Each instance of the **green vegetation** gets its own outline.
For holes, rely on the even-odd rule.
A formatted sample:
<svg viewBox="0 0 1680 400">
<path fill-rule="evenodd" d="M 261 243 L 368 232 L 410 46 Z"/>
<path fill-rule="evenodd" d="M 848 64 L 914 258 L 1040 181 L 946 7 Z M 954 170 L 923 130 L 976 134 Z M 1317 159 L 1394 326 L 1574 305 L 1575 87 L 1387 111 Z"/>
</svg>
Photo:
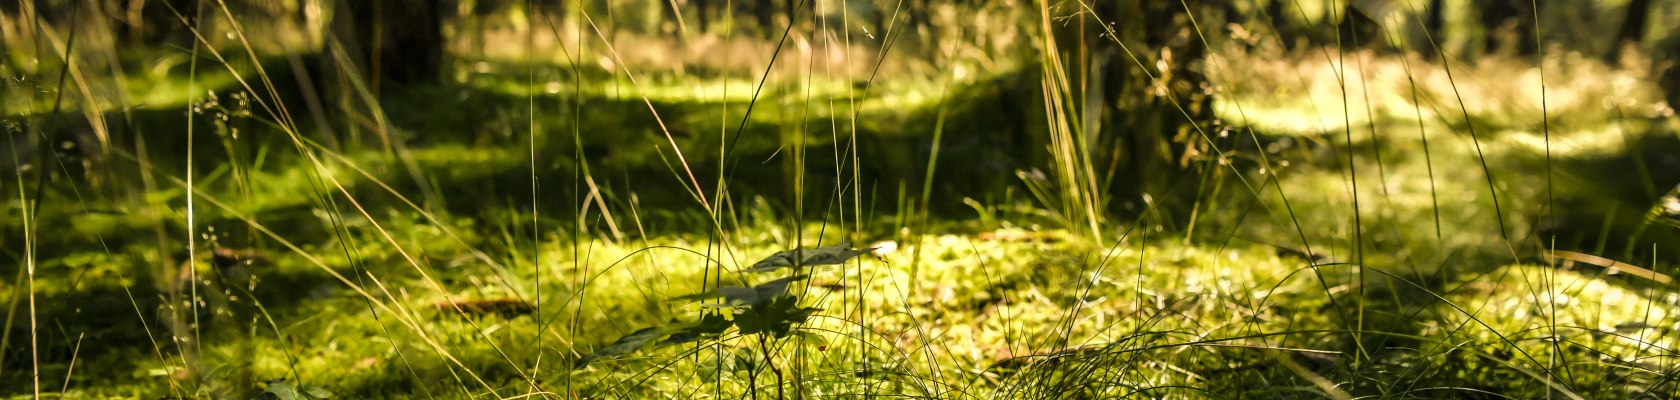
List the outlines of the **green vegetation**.
<svg viewBox="0 0 1680 400">
<path fill-rule="evenodd" d="M 5 213 L 0 242 L 0 397 L 115 398 L 1290 398 L 1680 398 L 1680 298 L 1674 280 L 1680 236 L 1680 121 L 1674 116 L 1680 8 L 1638 0 L 1555 4 L 1527 1 L 981 2 L 932 0 L 827 2 L 274 0 L 241 2 L 22 1 L 0 5 L 0 125 L 8 140 L 0 155 Z"/>
</svg>

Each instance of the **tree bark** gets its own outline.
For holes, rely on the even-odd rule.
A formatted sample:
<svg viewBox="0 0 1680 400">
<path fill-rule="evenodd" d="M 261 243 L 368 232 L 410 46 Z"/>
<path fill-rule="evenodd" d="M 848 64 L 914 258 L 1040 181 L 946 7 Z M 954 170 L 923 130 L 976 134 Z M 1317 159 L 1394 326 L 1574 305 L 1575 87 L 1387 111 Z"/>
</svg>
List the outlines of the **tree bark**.
<svg viewBox="0 0 1680 400">
<path fill-rule="evenodd" d="M 769 37 L 772 30 L 773 24 L 774 11 L 773 0 L 756 0 L 752 6 L 752 10 L 757 20 L 758 26 L 765 37 Z"/>
<path fill-rule="evenodd" d="M 1621 25 L 1607 59 L 1613 63 L 1620 63 L 1625 51 L 1631 47 L 1635 47 L 1641 42 L 1646 30 L 1651 2 L 1647 0 L 1631 0 L 1627 7 L 1624 20 Z"/>
<path fill-rule="evenodd" d="M 373 92 L 380 93 L 390 89 L 417 84 L 431 84 L 440 81 L 444 54 L 442 28 L 444 8 L 443 0 L 349 0 L 343 2 L 342 13 L 335 19 L 341 33 L 348 33 L 348 37 L 341 36 L 355 63 L 363 72 Z"/>
<path fill-rule="evenodd" d="M 701 33 L 709 32 L 711 10 L 712 4 L 712 0 L 693 0 L 693 6 L 695 10 L 698 31 Z"/>
<path fill-rule="evenodd" d="M 1444 11 L 1445 5 L 1445 0 L 1431 0 L 1426 11 L 1426 16 L 1423 27 L 1425 31 L 1428 43 L 1431 47 L 1427 49 L 1419 49 L 1419 52 L 1426 57 L 1434 57 L 1437 53 L 1438 48 L 1445 42 L 1446 38 L 1444 33 L 1445 21 Z"/>
<path fill-rule="evenodd" d="M 1340 35 L 1341 47 L 1350 49 L 1370 47 L 1372 43 L 1378 42 L 1381 29 L 1377 22 L 1370 16 L 1352 6 L 1348 5 L 1343 8 L 1342 18 L 1337 27 Z"/>
<path fill-rule="evenodd" d="M 1536 39 L 1534 6 L 1544 3 L 1537 0 L 1493 0 L 1480 3 L 1480 21 L 1484 29 L 1484 48 L 1487 52 L 1510 51 L 1519 55 L 1527 56 L 1536 54 L 1538 50 Z"/>
<path fill-rule="evenodd" d="M 1192 161 L 1205 150 L 1206 144 L 1197 132 L 1197 124 L 1213 120 L 1212 99 L 1205 90 L 1208 81 L 1205 69 L 1206 48 L 1190 21 L 1195 10 L 1218 11 L 1219 1 L 1193 1 L 1187 6 L 1178 2 L 1098 2 L 1093 8 L 1105 21 L 1143 21 L 1136 24 L 1115 24 L 1113 37 L 1099 24 L 1090 24 L 1086 38 L 1101 38 L 1090 44 L 1089 58 L 1067 63 L 1070 69 L 1083 63 L 1091 68 L 1090 88 L 1099 99 L 1088 111 L 1100 118 L 1095 125 L 1102 132 L 1102 142 L 1095 144 L 1092 150 L 1107 182 L 1105 189 L 1115 197 L 1110 206 L 1138 212 L 1147 206 L 1141 199 L 1152 197 L 1161 214 L 1172 216 L 1162 224 L 1173 224 L 1188 214 L 1186 209 L 1169 209 L 1176 205 L 1193 203 L 1165 200 L 1174 181 L 1191 170 Z M 1115 42 L 1116 37 L 1132 48 L 1130 55 Z M 1204 13 L 1193 16 L 1199 22 L 1209 21 Z M 1130 58 L 1134 56 L 1139 57 L 1144 69 Z M 1212 36 L 1218 32 L 1202 32 Z"/>
<path fill-rule="evenodd" d="M 1292 50 L 1297 47 L 1296 38 L 1296 32 L 1290 21 L 1288 12 L 1292 12 L 1286 8 L 1286 0 L 1272 0 L 1266 4 L 1265 12 L 1276 34 L 1284 49 L 1288 50 Z"/>
</svg>

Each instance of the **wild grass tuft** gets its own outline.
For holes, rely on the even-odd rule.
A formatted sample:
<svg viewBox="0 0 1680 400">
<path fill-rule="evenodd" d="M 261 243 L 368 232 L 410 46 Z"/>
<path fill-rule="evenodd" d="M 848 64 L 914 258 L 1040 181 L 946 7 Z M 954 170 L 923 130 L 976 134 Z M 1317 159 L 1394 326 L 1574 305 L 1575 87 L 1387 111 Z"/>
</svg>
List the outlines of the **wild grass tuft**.
<svg viewBox="0 0 1680 400">
<path fill-rule="evenodd" d="M 1583 6 L 1546 4 L 1503 25 L 1478 33 L 1468 5 L 1453 3 L 1444 37 L 1426 31 L 1427 10 L 1366 2 L 1107 3 L 1093 2 L 810 1 L 733 4 L 720 16 L 711 2 L 465 2 L 450 14 L 441 81 L 405 86 L 358 59 L 370 42 L 328 22 L 348 9 L 330 1 L 162 4 L 163 18 L 110 14 L 116 5 L 42 1 L 0 7 L 6 176 L 0 255 L 11 262 L 0 343 L 0 396 L 157 398 L 975 398 L 1671 398 L 1678 394 L 1673 251 L 1680 250 L 1680 164 L 1674 116 L 1657 85 L 1662 51 L 1620 53 L 1613 64 L 1560 37 L 1593 22 L 1559 20 Z M 127 40 L 122 27 L 162 19 L 164 44 Z M 1518 33 L 1549 47 L 1478 49 Z"/>
</svg>

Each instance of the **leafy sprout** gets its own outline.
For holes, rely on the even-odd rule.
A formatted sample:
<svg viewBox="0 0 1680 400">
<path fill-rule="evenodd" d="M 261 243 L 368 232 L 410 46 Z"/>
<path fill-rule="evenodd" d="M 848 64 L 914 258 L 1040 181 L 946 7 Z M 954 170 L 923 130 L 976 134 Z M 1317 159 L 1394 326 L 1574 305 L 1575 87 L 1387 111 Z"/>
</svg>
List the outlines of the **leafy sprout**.
<svg viewBox="0 0 1680 400">
<path fill-rule="evenodd" d="M 807 275 L 795 275 L 774 280 L 758 285 L 750 287 L 732 286 L 721 287 L 715 290 L 703 293 L 677 297 L 672 300 L 702 300 L 722 297 L 726 301 L 722 304 L 712 304 L 705 307 L 732 307 L 740 305 L 753 306 L 768 302 L 773 299 L 785 295 L 787 287 L 794 281 L 800 280 L 810 277 Z"/>
<path fill-rule="evenodd" d="M 696 322 L 673 321 L 670 325 L 643 328 L 621 337 L 610 344 L 577 360 L 573 368 L 580 368 L 597 359 L 626 355 L 655 344 L 660 345 L 679 344 L 722 335 L 732 327 L 736 327 L 743 336 L 766 333 L 779 339 L 794 332 L 794 326 L 803 323 L 821 309 L 798 306 L 798 297 L 788 295 L 788 288 L 792 283 L 809 278 L 809 274 L 797 274 L 750 286 L 724 286 L 711 291 L 671 298 L 676 301 L 695 301 L 722 298 L 723 302 L 703 305 L 706 310 Z M 859 255 L 871 253 L 875 248 L 854 249 L 849 242 L 840 245 L 780 251 L 758 262 L 743 272 L 769 272 L 788 267 L 841 264 Z M 736 310 L 730 312 L 719 309 Z"/>
<path fill-rule="evenodd" d="M 837 245 L 812 248 L 802 248 L 778 252 L 754 264 L 749 268 L 741 271 L 749 273 L 759 273 L 772 272 L 785 267 L 790 268 L 801 266 L 836 265 L 842 264 L 854 257 L 872 252 L 874 248 L 857 249 L 852 247 L 851 243 L 843 243 Z"/>
</svg>

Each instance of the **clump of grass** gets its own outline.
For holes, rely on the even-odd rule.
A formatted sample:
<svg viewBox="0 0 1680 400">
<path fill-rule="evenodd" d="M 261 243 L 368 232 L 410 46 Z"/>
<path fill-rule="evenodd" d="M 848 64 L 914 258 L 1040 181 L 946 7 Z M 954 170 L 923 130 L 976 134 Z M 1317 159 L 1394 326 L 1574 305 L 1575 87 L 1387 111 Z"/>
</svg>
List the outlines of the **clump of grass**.
<svg viewBox="0 0 1680 400">
<path fill-rule="evenodd" d="M 1115 216 L 1100 147 L 1114 133 L 1089 122 L 1112 110 L 1085 97 L 1086 40 L 1056 36 L 1092 4 L 1063 8 L 1040 2 L 1026 12 L 992 5 L 976 18 L 946 4 L 936 19 L 979 22 L 947 48 L 921 44 L 916 35 L 949 34 L 891 14 L 871 32 L 854 31 L 848 9 L 816 15 L 802 8 L 780 26 L 754 27 L 786 41 L 681 32 L 687 48 L 641 33 L 616 34 L 612 18 L 580 4 L 558 25 L 539 9 L 513 12 L 523 22 L 483 36 L 521 45 L 461 55 L 461 83 L 412 92 L 461 97 L 445 102 L 384 99 L 351 81 L 348 127 L 375 134 L 338 143 L 295 118 L 263 48 L 313 43 L 309 34 L 265 44 L 232 17 L 192 27 L 205 58 L 188 57 L 188 95 L 168 85 L 92 90 L 61 110 L 115 111 L 112 107 L 192 105 L 185 142 L 155 132 L 116 141 L 102 171 L 45 175 L 46 163 L 10 169 L 16 222 L 0 226 L 25 267 L 9 286 L 0 394 L 50 394 L 97 397 L 670 397 L 770 398 L 908 396 L 936 398 L 1150 397 L 1470 397 L 1662 398 L 1675 392 L 1673 297 L 1667 247 L 1633 250 L 1669 236 L 1660 158 L 1598 163 L 1654 142 L 1655 94 L 1629 73 L 1573 56 L 1491 58 L 1450 74 L 1423 58 L 1363 51 L 1266 58 L 1229 49 L 1206 56 L 1220 121 L 1183 121 L 1170 160 L 1204 178 L 1145 203 L 1132 222 Z M 1597 213 L 1609 189 L 1640 193 L 1611 206 L 1599 237 L 1624 236 L 1624 251 L 1559 251 L 1557 204 Z M 994 120 L 989 106 L 1031 108 L 1034 138 L 962 144 Z M 983 193 L 947 193 L 982 164 L 1052 172 Z M 648 46 L 691 49 L 680 58 L 705 60 L 701 48 L 755 55 L 666 71 L 656 51 L 624 57 L 615 50 Z M 1042 165 L 968 159 L 989 143 L 1047 143 Z M 178 62 L 129 76 L 107 59 L 116 76 L 91 79 L 29 73 L 92 87 L 175 76 Z M 1592 165 L 1625 165 L 1641 173 L 1634 183 L 1601 183 Z M 981 217 L 942 221 L 934 208 L 961 198 Z M 1212 48 L 1210 20 L 1181 37 Z M 7 97 L 0 103 L 38 110 L 55 99 Z M 1560 254 L 1593 263 L 1535 266 Z M 914 61 L 899 44 L 944 54 Z M 1030 42 L 1038 57 L 998 54 Z M 1535 175 L 1577 165 L 1581 176 Z M 1160 208 L 1194 209 L 1185 222 Z M 1577 76 L 1616 76 L 1608 86 L 1581 79 Z M 27 335 L 30 374 L 20 368 Z"/>
</svg>

